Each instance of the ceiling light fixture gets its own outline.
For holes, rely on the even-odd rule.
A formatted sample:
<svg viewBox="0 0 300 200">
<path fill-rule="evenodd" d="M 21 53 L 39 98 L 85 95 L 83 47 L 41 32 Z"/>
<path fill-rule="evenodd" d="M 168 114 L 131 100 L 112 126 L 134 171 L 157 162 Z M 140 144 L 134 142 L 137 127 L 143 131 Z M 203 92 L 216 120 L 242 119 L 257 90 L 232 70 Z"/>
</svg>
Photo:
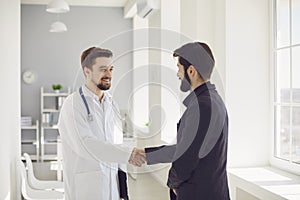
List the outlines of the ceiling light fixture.
<svg viewBox="0 0 300 200">
<path fill-rule="evenodd" d="M 48 31 L 57 33 L 61 32 L 65 32 L 67 31 L 67 27 L 66 26 L 63 22 L 59 21 L 57 21 L 53 23 L 52 22 L 50 30 Z"/>
<path fill-rule="evenodd" d="M 69 7 L 68 3 L 63 0 L 52 0 L 47 6 L 47 7 L 46 11 L 52 13 L 65 13 L 70 11 L 70 7 Z"/>
</svg>

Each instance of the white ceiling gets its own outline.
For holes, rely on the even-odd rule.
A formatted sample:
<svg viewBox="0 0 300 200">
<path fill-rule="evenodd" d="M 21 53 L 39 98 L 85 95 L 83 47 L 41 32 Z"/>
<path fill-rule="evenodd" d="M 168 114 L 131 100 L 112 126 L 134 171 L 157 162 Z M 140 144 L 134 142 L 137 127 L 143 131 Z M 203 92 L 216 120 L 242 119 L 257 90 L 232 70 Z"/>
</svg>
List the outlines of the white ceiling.
<svg viewBox="0 0 300 200">
<path fill-rule="evenodd" d="M 128 0 L 64 0 L 71 6 L 95 6 L 112 7 L 124 7 L 127 1 Z M 52 0 L 21 0 L 21 3 L 24 4 L 35 4 L 46 5 Z"/>
</svg>

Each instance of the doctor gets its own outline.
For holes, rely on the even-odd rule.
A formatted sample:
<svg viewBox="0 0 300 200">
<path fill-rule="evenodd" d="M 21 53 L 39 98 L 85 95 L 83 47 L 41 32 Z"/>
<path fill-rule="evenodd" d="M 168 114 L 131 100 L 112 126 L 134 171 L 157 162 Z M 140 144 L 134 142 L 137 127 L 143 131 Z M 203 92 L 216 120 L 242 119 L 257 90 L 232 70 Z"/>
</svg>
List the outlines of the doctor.
<svg viewBox="0 0 300 200">
<path fill-rule="evenodd" d="M 112 98 L 106 91 L 110 88 L 113 68 L 112 63 L 112 51 L 105 49 L 91 47 L 83 52 L 81 58 L 81 62 L 86 81 L 85 85 L 69 96 L 65 101 L 61 110 L 59 120 L 59 131 L 61 136 L 63 159 L 65 196 L 66 200 L 120 200 L 118 185 L 118 168 L 121 167 L 119 163 L 125 164 L 129 161 L 137 166 L 141 166 L 145 161 L 145 157 L 141 154 L 137 154 L 136 149 L 122 144 L 115 144 L 118 128 L 116 122 L 120 120 L 120 114 Z M 139 156 L 138 160 L 135 156 Z"/>
</svg>

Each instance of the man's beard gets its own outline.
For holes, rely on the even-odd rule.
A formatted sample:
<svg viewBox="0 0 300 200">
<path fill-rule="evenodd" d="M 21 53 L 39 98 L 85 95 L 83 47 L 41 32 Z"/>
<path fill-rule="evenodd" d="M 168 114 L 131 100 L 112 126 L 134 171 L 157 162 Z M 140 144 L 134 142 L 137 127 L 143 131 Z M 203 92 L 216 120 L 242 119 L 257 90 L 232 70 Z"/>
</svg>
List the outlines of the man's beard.
<svg viewBox="0 0 300 200">
<path fill-rule="evenodd" d="M 101 83 L 97 84 L 96 82 L 92 80 L 92 82 L 96 85 L 98 89 L 102 90 L 106 90 L 110 89 L 111 84 L 105 84 Z"/>
<path fill-rule="evenodd" d="M 186 73 L 185 71 L 184 76 L 185 77 L 181 80 L 181 84 L 180 89 L 182 92 L 186 92 L 190 90 L 191 86 L 190 79 Z"/>
<path fill-rule="evenodd" d="M 97 84 L 97 87 L 101 90 L 108 90 L 109 89 L 111 85 L 109 84 L 103 84 L 99 83 L 101 84 Z"/>
</svg>

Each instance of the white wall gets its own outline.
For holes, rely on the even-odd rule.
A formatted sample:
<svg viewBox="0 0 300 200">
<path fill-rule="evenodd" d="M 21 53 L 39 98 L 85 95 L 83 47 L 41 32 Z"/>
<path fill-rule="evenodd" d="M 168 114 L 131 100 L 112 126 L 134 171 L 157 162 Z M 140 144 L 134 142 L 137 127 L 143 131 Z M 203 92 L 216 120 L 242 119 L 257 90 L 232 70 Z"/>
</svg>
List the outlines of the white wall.
<svg viewBox="0 0 300 200">
<path fill-rule="evenodd" d="M 215 14 L 214 22 L 213 23 L 215 28 L 214 29 L 215 31 L 213 36 L 214 36 L 213 52 L 215 57 L 215 68 L 214 72 L 212 76 L 212 81 L 215 83 L 219 93 L 226 102 L 226 95 L 225 97 L 226 89 L 226 36 L 226 28 L 225 19 L 226 21 L 225 14 L 225 0 L 214 0 L 215 4 L 214 8 Z"/>
<path fill-rule="evenodd" d="M 212 82 L 215 83 L 220 94 L 226 102 L 229 114 L 229 138 L 228 161 L 228 167 L 258 166 L 268 164 L 270 141 L 270 133 L 269 86 L 270 82 L 269 77 L 269 44 L 270 38 L 269 27 L 269 0 L 193 0 L 187 1 L 181 0 L 181 32 L 195 40 L 203 41 L 209 44 L 215 56 L 216 64 L 212 78 Z M 241 192 L 236 196 L 240 199 L 253 199 L 245 192 Z"/>
<path fill-rule="evenodd" d="M 174 103 L 175 96 L 178 97 L 177 90 L 179 91 L 179 82 L 177 79 L 175 71 L 177 72 L 176 64 L 173 59 L 173 51 L 180 46 L 180 41 L 181 37 L 180 32 L 180 11 L 180 0 L 163 0 L 160 5 L 160 10 L 153 14 L 149 19 L 149 45 L 151 48 L 149 51 L 149 82 L 152 82 L 149 86 L 149 109 L 152 120 L 149 127 L 150 134 L 152 137 L 144 141 L 145 146 L 156 146 L 170 142 L 175 140 L 174 136 L 176 135 L 176 124 L 179 119 L 180 105 L 176 104 L 174 107 L 170 102 Z M 156 179 L 164 185 L 166 185 L 168 172 L 170 164 L 158 165 L 151 166 L 152 174 Z M 170 95 L 170 91 L 177 93 Z"/>
<path fill-rule="evenodd" d="M 0 155 L 1 160 L 0 165 L 0 199 L 6 200 L 11 199 L 15 200 L 19 198 L 19 183 L 16 174 L 16 161 L 20 159 L 19 155 L 20 155 L 20 100 L 20 0 L 1 0 L 0 13 L 0 25 L 1 29 L 0 34 L 0 42 L 1 46 L 0 51 L 0 56 L 1 64 L 0 71 L 1 77 L 0 81 L 1 89 L 0 107 L 1 113 L 0 117 L 1 127 L 0 138 L 1 136 Z"/>
<path fill-rule="evenodd" d="M 226 27 L 225 20 L 225 0 L 213 0 L 209 1 L 205 0 L 201 0 L 196 2 L 197 14 L 197 40 L 202 41 L 206 43 L 210 46 L 215 58 L 215 68 L 212 77 L 212 81 L 216 86 L 219 93 L 225 101 L 225 93 L 226 75 L 225 70 L 226 72 L 225 57 L 225 25 Z"/>
<path fill-rule="evenodd" d="M 268 0 L 226 0 L 226 96 L 226 101 L 229 113 L 229 139 L 229 167 L 255 166 L 268 164 L 268 157 L 270 141 L 269 134 L 270 129 L 269 118 L 270 118 L 269 111 L 269 51 L 269 7 Z"/>
<path fill-rule="evenodd" d="M 193 41 L 201 41 L 206 43 L 210 46 L 215 58 L 215 68 L 212 77 L 212 81 L 216 86 L 220 95 L 225 99 L 225 84 L 226 80 L 225 65 L 225 0 L 191 0 L 187 1 L 181 0 L 181 33 L 189 37 Z"/>
<path fill-rule="evenodd" d="M 154 136 L 150 138 L 146 141 L 146 146 L 156 146 L 161 145 L 162 141 L 161 140 L 161 130 L 160 132 L 161 122 L 162 118 L 159 112 L 155 112 L 154 107 L 160 107 L 162 103 L 161 100 L 162 96 L 161 93 L 161 89 L 158 85 L 151 84 L 149 87 L 149 111 L 153 120 L 149 127 L 150 135 Z M 161 50 L 149 49 L 149 63 L 154 64 L 158 64 L 162 62 Z M 149 81 L 157 83 L 161 83 L 161 75 L 162 77 L 161 71 L 157 68 L 149 67 Z M 155 46 L 159 47 L 161 43 L 161 35 L 157 34 L 157 31 L 153 31 L 149 30 L 149 46 Z M 149 28 L 161 28 L 161 12 L 159 11 L 150 17 L 149 22 Z M 153 172 L 151 175 L 164 185 L 166 185 L 167 175 L 167 169 Z M 156 169 L 157 165 L 152 167 Z"/>
<path fill-rule="evenodd" d="M 209 44 L 215 56 L 216 64 L 211 81 L 216 84 L 218 91 L 223 98 L 227 105 L 229 116 L 229 140 L 228 163 L 229 167 L 266 165 L 268 162 L 268 158 L 270 139 L 268 136 L 270 131 L 269 116 L 269 51 L 269 0 L 193 0 L 189 1 L 182 1 L 182 17 L 181 15 L 182 32 L 196 40 L 203 41 Z"/>
<path fill-rule="evenodd" d="M 269 88 L 269 0 L 214 0 L 210 1 L 204 0 L 192 0 L 190 1 L 181 1 L 181 32 L 192 39 L 207 42 L 211 47 L 215 56 L 216 62 L 216 68 L 213 75 L 212 82 L 216 84 L 219 92 L 226 102 L 230 119 L 229 134 L 228 167 L 258 166 L 268 164 L 268 158 L 270 142 L 269 133 L 270 132 Z"/>
<path fill-rule="evenodd" d="M 132 74 L 128 72 L 132 71 L 132 57 L 131 53 L 132 47 L 132 20 L 123 18 L 123 8 L 103 7 L 75 6 L 71 6 L 71 11 L 60 16 L 60 19 L 68 26 L 68 31 L 63 33 L 52 33 L 48 31 L 51 25 L 57 18 L 56 14 L 51 14 L 45 11 L 46 5 L 33 5 L 27 4 L 21 6 L 21 68 L 22 72 L 28 69 L 33 70 L 36 74 L 36 81 L 31 85 L 21 82 L 21 101 L 22 105 L 21 109 L 22 115 L 28 115 L 32 117 L 34 121 L 40 118 L 40 108 L 35 105 L 40 105 L 40 87 L 44 87 L 46 90 L 51 89 L 52 84 L 61 83 L 64 90 L 69 86 L 75 89 L 83 84 L 85 80 L 80 63 L 80 56 L 82 51 L 92 46 L 97 46 L 112 50 L 115 68 L 113 73 L 112 86 L 109 92 L 111 93 L 121 109 L 128 109 L 127 101 L 132 91 Z"/>
<path fill-rule="evenodd" d="M 148 20 L 140 17 L 136 15 L 133 18 L 133 54 L 133 91 L 132 89 L 133 95 L 133 110 L 131 116 L 135 124 L 135 129 L 136 127 L 140 128 L 146 132 L 148 131 L 144 124 L 149 121 L 149 111 L 148 107 L 149 103 L 149 85 L 147 84 L 149 81 L 149 72 L 148 68 L 149 60 L 149 52 L 147 48 L 149 46 L 148 33 L 149 35 L 148 26 Z M 137 144 L 140 148 L 145 146 L 144 140 L 138 140 Z"/>
<path fill-rule="evenodd" d="M 215 36 L 215 20 L 216 16 L 215 5 L 216 5 L 215 0 L 208 1 L 206 0 L 198 0 L 196 4 L 197 11 L 194 13 L 190 13 L 193 14 L 195 18 L 196 16 L 197 24 L 197 39 L 201 41 L 205 41 L 210 47 L 213 47 L 215 43 L 214 34 Z M 188 11 L 185 12 L 188 13 Z"/>
</svg>

